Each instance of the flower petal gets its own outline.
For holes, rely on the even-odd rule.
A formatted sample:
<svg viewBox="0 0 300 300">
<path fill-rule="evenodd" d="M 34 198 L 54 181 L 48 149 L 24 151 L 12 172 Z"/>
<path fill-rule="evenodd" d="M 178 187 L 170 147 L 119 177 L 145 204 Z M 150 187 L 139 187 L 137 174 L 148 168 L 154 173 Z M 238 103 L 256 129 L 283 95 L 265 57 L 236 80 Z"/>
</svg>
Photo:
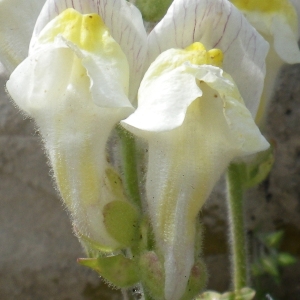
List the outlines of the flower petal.
<svg viewBox="0 0 300 300">
<path fill-rule="evenodd" d="M 165 276 L 165 300 L 180 300 L 184 292 L 195 257 L 194 249 L 196 220 L 196 216 L 219 178 L 229 164 L 233 159 L 246 156 L 266 149 L 269 145 L 258 129 L 249 111 L 245 106 L 238 90 L 231 77 L 218 68 L 210 65 L 197 65 L 186 62 L 174 68 L 174 64 L 166 64 L 167 58 L 172 57 L 178 62 L 178 53 L 185 57 L 182 50 L 171 49 L 161 54 L 154 62 L 146 73 L 140 87 L 139 94 L 139 105 L 136 111 L 120 124 L 133 133 L 147 140 L 149 147 L 148 167 L 146 184 L 147 200 L 157 245 L 164 256 Z"/>
<path fill-rule="evenodd" d="M 130 80 L 129 98 L 133 103 L 135 100 L 139 84 L 142 78 L 144 71 L 144 59 L 146 55 L 147 47 L 147 35 L 143 25 L 143 23 L 141 15 L 137 8 L 124 0 L 117 0 L 113 1 L 107 0 L 88 0 L 84 1 L 76 0 L 69 0 L 65 1 L 61 0 L 48 0 L 45 5 L 37 21 L 33 36 L 31 43 L 31 50 L 36 46 L 36 42 L 40 32 L 46 25 L 49 22 L 67 8 L 73 8 L 83 14 L 92 13 L 96 13 L 101 16 L 105 24 L 109 29 L 112 36 L 121 47 L 127 58 L 129 65 L 131 75 Z"/>
<path fill-rule="evenodd" d="M 299 35 L 298 31 L 299 23 L 296 10 L 297 8 L 293 6 L 290 0 L 274 0 L 267 3 L 262 1 L 258 2 L 241 0 L 232 0 L 232 3 L 238 7 L 244 14 L 249 21 L 264 37 L 267 40 L 273 45 L 278 55 L 284 62 L 291 63 L 296 63 L 300 62 L 300 51 L 297 43 Z M 300 8 L 298 3 L 298 10 Z"/>
<path fill-rule="evenodd" d="M 81 60 L 83 65 L 87 70 L 91 83 L 91 90 L 94 102 L 101 107 L 132 107 L 128 97 L 129 75 L 129 69 L 127 59 L 119 45 L 111 36 L 107 28 L 98 14 L 82 14 L 71 8 L 69 8 L 49 22 L 40 33 L 38 41 L 34 49 L 35 52 L 48 46 L 53 43 L 57 47 L 70 47 Z"/>
<path fill-rule="evenodd" d="M 39 0 L 0 0 L 0 59 L 10 74 L 18 64 L 27 57 L 28 53 L 29 44 L 33 29 L 38 15 L 43 5 L 43 1 Z"/>
<path fill-rule="evenodd" d="M 165 72 L 156 77 L 156 75 L 160 65 L 166 61 L 171 57 L 176 59 L 179 50 L 174 49 L 170 49 L 161 54 L 149 68 L 144 77 L 140 86 L 138 99 L 139 99 L 137 110 L 125 120 L 122 122 L 142 130 L 159 132 L 173 129 L 181 125 L 185 117 L 186 111 L 189 105 L 198 97 L 202 96 L 202 92 L 198 87 L 195 81 L 195 77 L 186 71 L 187 67 L 185 65 L 177 68 L 169 72 Z"/>
<path fill-rule="evenodd" d="M 200 41 L 207 49 L 218 48 L 224 52 L 224 71 L 230 74 L 236 83 L 247 107 L 253 116 L 255 116 L 259 103 L 263 87 L 263 83 L 265 72 L 265 60 L 268 50 L 268 45 L 237 9 L 227 0 L 204 1 L 190 0 L 175 0 L 162 20 L 153 30 L 149 36 L 149 64 L 161 53 L 167 49 L 172 48 L 184 48 L 196 41 Z"/>
<path fill-rule="evenodd" d="M 101 108 L 94 103 L 90 89 L 90 80 L 85 69 L 82 65 L 81 61 L 70 48 L 57 48 L 51 45 L 48 48 L 32 54 L 19 65 L 12 74 L 7 84 L 8 91 L 18 106 L 34 118 L 44 139 L 46 149 L 54 171 L 55 178 L 64 201 L 71 213 L 77 232 L 107 247 L 117 248 L 118 243 L 107 233 L 102 214 L 103 207 L 109 202 L 115 199 L 108 189 L 106 171 L 109 167 L 106 158 L 106 146 L 107 140 L 115 124 L 132 112 L 132 108 Z"/>
</svg>

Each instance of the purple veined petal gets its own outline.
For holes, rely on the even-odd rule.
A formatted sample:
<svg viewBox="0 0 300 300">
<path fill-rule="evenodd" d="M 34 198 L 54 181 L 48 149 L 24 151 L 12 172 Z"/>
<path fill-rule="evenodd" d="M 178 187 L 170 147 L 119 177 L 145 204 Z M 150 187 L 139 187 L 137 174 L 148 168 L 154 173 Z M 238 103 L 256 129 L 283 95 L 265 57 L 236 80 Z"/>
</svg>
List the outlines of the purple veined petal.
<svg viewBox="0 0 300 300">
<path fill-rule="evenodd" d="M 140 13 L 136 7 L 124 0 L 87 0 L 83 1 L 77 0 L 48 0 L 44 6 L 38 19 L 35 27 L 33 36 L 30 47 L 31 51 L 33 50 L 36 41 L 39 34 L 48 22 L 58 15 L 64 10 L 68 8 L 73 8 L 83 14 L 90 13 L 96 13 L 100 15 L 108 28 L 112 36 L 120 45 L 128 60 L 131 75 L 130 78 L 130 84 L 129 97 L 131 101 L 135 101 L 138 88 L 144 72 L 144 62 L 147 52 L 147 36 Z"/>
<path fill-rule="evenodd" d="M 150 34 L 148 40 L 149 49 L 148 58 L 148 65 L 162 52 L 170 48 L 184 48 L 193 43 L 199 41 L 208 49 L 214 48 L 218 48 L 222 50 L 224 55 L 224 60 L 223 67 L 224 71 L 230 74 L 235 81 L 246 104 L 252 115 L 255 116 L 257 111 L 263 87 L 265 72 L 265 59 L 269 48 L 268 44 L 249 23 L 241 13 L 227 0 L 175 0 L 164 17 L 153 30 Z"/>
<path fill-rule="evenodd" d="M 0 60 L 6 68 L 8 72 L 12 72 L 19 63 L 27 57 L 30 40 L 36 20 L 44 2 L 41 0 L 0 0 Z"/>
</svg>

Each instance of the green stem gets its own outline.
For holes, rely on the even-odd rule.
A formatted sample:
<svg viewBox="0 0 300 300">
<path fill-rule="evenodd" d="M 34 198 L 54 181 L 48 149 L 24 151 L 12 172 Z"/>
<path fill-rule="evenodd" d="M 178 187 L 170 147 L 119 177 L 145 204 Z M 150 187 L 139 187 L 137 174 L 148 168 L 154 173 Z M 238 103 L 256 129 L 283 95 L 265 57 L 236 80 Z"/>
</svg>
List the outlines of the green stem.
<svg viewBox="0 0 300 300">
<path fill-rule="evenodd" d="M 122 158 L 124 174 L 124 181 L 125 187 L 131 200 L 141 208 L 141 200 L 139 188 L 139 182 L 137 169 L 136 144 L 134 136 L 129 132 L 123 128 L 119 125 L 116 129 L 121 141 L 122 147 Z"/>
<path fill-rule="evenodd" d="M 239 290 L 247 285 L 247 277 L 248 273 L 247 260 L 247 253 L 245 232 L 244 225 L 243 202 L 243 183 L 241 173 L 240 175 L 239 165 L 235 164 L 231 164 L 228 168 L 227 173 L 227 199 L 228 211 L 230 226 L 231 257 L 232 270 L 233 282 L 235 290 Z"/>
</svg>

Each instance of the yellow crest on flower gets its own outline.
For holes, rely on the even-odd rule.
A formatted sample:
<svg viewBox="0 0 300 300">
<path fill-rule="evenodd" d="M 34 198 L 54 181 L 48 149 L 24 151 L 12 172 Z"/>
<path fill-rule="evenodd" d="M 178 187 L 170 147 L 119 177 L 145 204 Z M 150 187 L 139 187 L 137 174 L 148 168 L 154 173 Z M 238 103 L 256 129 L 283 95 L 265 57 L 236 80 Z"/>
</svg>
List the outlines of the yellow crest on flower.
<svg viewBox="0 0 300 300">
<path fill-rule="evenodd" d="M 71 8 L 64 11 L 51 22 L 51 30 L 46 30 L 45 34 L 42 34 L 41 42 L 53 42 L 57 36 L 62 36 L 62 37 L 76 45 L 81 49 L 86 50 L 90 52 L 97 52 L 102 49 L 106 47 L 110 44 L 109 41 L 110 34 L 108 29 L 99 15 L 94 13 L 92 14 L 87 14 L 83 15 L 75 10 Z"/>
<path fill-rule="evenodd" d="M 203 64 L 207 64 L 220 67 L 222 66 L 223 58 L 223 54 L 221 50 L 219 49 L 212 49 L 208 51 L 207 52 L 204 46 L 204 45 L 198 42 L 196 42 L 186 47 L 183 51 L 187 52 L 186 53 L 187 59 L 193 64 L 199 65 Z"/>
</svg>

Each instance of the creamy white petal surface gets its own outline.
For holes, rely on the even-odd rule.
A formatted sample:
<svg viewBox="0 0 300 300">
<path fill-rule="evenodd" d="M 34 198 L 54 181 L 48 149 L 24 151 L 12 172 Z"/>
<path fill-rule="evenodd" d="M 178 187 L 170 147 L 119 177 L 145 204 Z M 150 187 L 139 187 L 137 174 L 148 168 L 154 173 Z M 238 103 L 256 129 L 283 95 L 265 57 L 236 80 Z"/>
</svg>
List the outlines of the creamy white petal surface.
<svg viewBox="0 0 300 300">
<path fill-rule="evenodd" d="M 41 0 L 0 0 L 0 60 L 6 68 L 9 73 L 11 73 L 19 63 L 27 57 L 29 45 L 35 23 L 41 9 L 45 1 Z"/>
<path fill-rule="evenodd" d="M 127 58 L 129 65 L 131 77 L 130 75 L 129 99 L 133 102 L 135 101 L 138 87 L 144 72 L 144 60 L 147 50 L 147 35 L 143 25 L 141 14 L 136 7 L 124 0 L 116 0 L 112 1 L 108 0 L 88 0 L 84 1 L 76 0 L 47 0 L 37 21 L 31 43 L 31 51 L 36 45 L 36 40 L 45 25 L 64 10 L 68 8 L 73 8 L 82 13 L 95 13 L 99 14 L 108 28 L 112 36 L 121 47 Z"/>
<path fill-rule="evenodd" d="M 253 116 L 255 116 L 259 103 L 263 87 L 263 82 L 265 74 L 265 59 L 269 48 L 266 42 L 248 22 L 240 12 L 227 0 L 204 1 L 190 0 L 175 0 L 169 9 L 166 15 L 149 35 L 149 43 L 151 47 L 149 50 L 149 64 L 161 53 L 170 48 L 184 48 L 194 42 L 200 41 L 207 49 L 218 48 L 222 50 L 224 54 L 224 60 L 223 69 L 232 76 L 248 108 Z"/>
<path fill-rule="evenodd" d="M 125 120 L 120 123 L 133 133 L 147 140 L 149 147 L 149 158 L 146 187 L 148 204 L 157 244 L 164 256 L 165 274 L 165 300 L 179 300 L 184 292 L 195 257 L 194 249 L 196 217 L 199 211 L 215 184 L 228 165 L 234 158 L 246 156 L 268 148 L 269 144 L 264 138 L 255 124 L 250 112 L 245 106 L 238 90 L 231 77 L 223 72 L 220 68 L 209 65 L 197 65 L 187 62 L 177 65 L 185 54 L 182 50 L 170 49 L 160 55 L 154 62 L 146 73 L 139 90 L 139 104 L 137 110 Z M 167 57 L 172 63 L 168 64 Z"/>
<path fill-rule="evenodd" d="M 239 0 L 230 0 L 245 16 L 249 21 L 263 36 L 270 44 L 270 50 L 267 56 L 266 63 L 266 75 L 264 88 L 259 109 L 255 120 L 262 126 L 264 123 L 267 109 L 274 91 L 274 86 L 281 67 L 285 63 L 289 63 L 291 64 L 300 62 L 300 53 L 298 45 L 300 23 L 299 21 L 300 5 L 298 0 L 275 0 L 271 1 Z"/>
<path fill-rule="evenodd" d="M 102 211 L 104 206 L 115 199 L 109 183 L 107 172 L 111 172 L 111 167 L 107 161 L 106 152 L 106 146 L 109 135 L 116 124 L 132 112 L 133 108 L 128 98 L 129 74 L 129 69 L 127 60 L 119 45 L 111 37 L 107 28 L 98 15 L 94 14 L 83 15 L 69 8 L 46 25 L 40 34 L 35 47 L 27 58 L 15 69 L 7 83 L 7 90 L 18 106 L 36 121 L 44 141 L 53 169 L 54 176 L 63 199 L 71 214 L 77 234 L 85 236 L 97 243 L 104 249 L 115 249 L 120 245 L 108 233 L 104 224 Z M 109 97 L 114 97 L 109 104 Z"/>
<path fill-rule="evenodd" d="M 300 53 L 297 41 L 299 37 L 298 29 L 299 23 L 296 9 L 289 0 L 274 0 L 268 4 L 260 3 L 255 4 L 248 1 L 247 3 L 243 0 L 233 0 L 232 3 L 236 5 L 244 14 L 250 22 L 270 43 L 275 49 L 280 58 L 285 62 L 291 64 L 300 62 Z"/>
</svg>

